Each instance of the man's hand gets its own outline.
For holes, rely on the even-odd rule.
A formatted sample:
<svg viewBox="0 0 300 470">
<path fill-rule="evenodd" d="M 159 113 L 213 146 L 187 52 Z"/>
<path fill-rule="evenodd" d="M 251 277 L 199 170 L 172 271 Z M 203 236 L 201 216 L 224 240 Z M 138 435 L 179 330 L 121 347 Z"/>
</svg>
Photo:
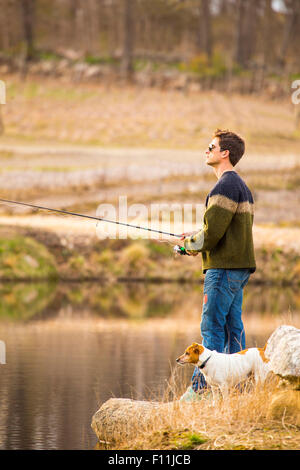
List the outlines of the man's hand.
<svg viewBox="0 0 300 470">
<path fill-rule="evenodd" d="M 180 239 L 180 240 L 184 240 L 184 239 L 193 235 L 199 232 L 195 231 L 193 232 L 189 232 L 183 233 Z"/>
<path fill-rule="evenodd" d="M 186 253 L 191 256 L 196 256 L 200 253 L 199 252 L 195 251 L 190 251 L 186 250 Z"/>
<path fill-rule="evenodd" d="M 198 252 L 194 251 L 185 251 L 187 250 L 183 247 L 179 245 L 176 245 L 173 250 L 174 252 L 175 253 L 181 255 L 195 256 L 199 253 Z"/>
<path fill-rule="evenodd" d="M 184 240 L 184 239 L 193 235 L 199 232 L 195 231 L 193 232 L 189 232 L 183 233 L 181 239 L 179 240 Z M 196 256 L 200 253 L 199 252 L 195 251 L 190 251 L 186 250 L 187 254 L 191 256 Z"/>
</svg>

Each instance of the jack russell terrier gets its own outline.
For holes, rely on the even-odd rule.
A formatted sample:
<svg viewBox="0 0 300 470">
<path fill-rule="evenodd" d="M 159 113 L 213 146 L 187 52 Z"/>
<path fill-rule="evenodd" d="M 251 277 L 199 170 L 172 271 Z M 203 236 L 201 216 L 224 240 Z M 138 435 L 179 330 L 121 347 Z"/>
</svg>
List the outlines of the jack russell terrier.
<svg viewBox="0 0 300 470">
<path fill-rule="evenodd" d="M 233 354 L 220 353 L 216 351 L 212 351 L 197 343 L 194 343 L 185 350 L 184 354 L 177 358 L 176 362 L 182 365 L 190 363 L 200 368 L 207 382 L 211 387 L 213 396 L 216 388 L 220 388 L 223 398 L 228 391 L 229 387 L 233 387 L 246 379 L 253 373 L 255 381 L 255 383 L 264 382 L 268 374 L 269 370 L 268 360 L 264 354 L 266 346 L 263 348 L 252 348 L 243 350 Z"/>
</svg>

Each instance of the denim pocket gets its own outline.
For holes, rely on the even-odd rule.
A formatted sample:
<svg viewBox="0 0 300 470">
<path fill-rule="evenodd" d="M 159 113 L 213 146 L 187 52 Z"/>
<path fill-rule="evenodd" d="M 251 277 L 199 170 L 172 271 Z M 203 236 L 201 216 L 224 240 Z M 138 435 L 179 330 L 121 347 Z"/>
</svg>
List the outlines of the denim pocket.
<svg viewBox="0 0 300 470">
<path fill-rule="evenodd" d="M 247 283 L 248 279 L 249 279 L 250 273 L 249 269 L 235 269 L 233 270 L 226 270 L 228 285 L 231 291 L 235 293 L 236 292 Z"/>
<path fill-rule="evenodd" d="M 224 271 L 223 269 L 209 269 L 206 274 L 205 276 L 204 285 L 204 294 L 207 294 L 210 289 L 215 288 L 219 285 L 222 276 Z"/>
</svg>

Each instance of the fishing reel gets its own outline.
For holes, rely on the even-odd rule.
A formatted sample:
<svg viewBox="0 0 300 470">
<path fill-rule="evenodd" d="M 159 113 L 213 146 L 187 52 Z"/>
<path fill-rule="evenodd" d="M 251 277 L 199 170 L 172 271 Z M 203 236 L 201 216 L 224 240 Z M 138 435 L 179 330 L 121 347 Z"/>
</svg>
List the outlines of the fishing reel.
<svg viewBox="0 0 300 470">
<path fill-rule="evenodd" d="M 177 254 L 182 255 L 180 256 L 185 255 L 189 256 L 189 255 L 186 251 L 184 247 L 177 245 L 175 245 L 173 249 L 174 253 Z"/>
</svg>

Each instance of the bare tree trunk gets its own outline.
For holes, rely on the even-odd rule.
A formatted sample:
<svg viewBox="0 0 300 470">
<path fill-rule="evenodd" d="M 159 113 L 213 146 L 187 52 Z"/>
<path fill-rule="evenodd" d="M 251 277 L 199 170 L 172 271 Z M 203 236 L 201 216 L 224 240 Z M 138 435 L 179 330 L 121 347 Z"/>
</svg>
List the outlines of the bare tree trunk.
<svg viewBox="0 0 300 470">
<path fill-rule="evenodd" d="M 245 63 L 244 50 L 244 32 L 245 10 L 245 0 L 237 0 L 237 17 L 236 34 L 235 45 L 235 59 L 236 63 L 242 65 L 243 67 Z"/>
<path fill-rule="evenodd" d="M 9 9 L 10 5 L 5 4 L 4 0 L 0 0 L 0 4 L 1 12 L 0 20 L 1 48 L 6 51 L 9 49 L 10 43 L 10 36 L 9 32 L 10 32 Z"/>
<path fill-rule="evenodd" d="M 20 36 L 23 37 L 23 32 L 22 25 L 20 25 L 21 20 L 20 16 L 21 12 L 19 5 L 19 3 L 14 0 L 0 0 L 0 11 L 1 13 L 0 24 L 2 40 L 1 49 L 5 49 L 3 50 L 10 55 L 7 56 L 7 61 L 13 63 L 15 57 L 11 54 L 12 50 L 16 43 L 16 42 L 20 40 Z M 20 33 L 20 29 L 22 30 Z"/>
<path fill-rule="evenodd" d="M 260 0 L 237 0 L 237 17 L 236 36 L 235 59 L 237 63 L 243 67 L 247 67 L 255 49 L 256 34 L 257 11 L 259 4 Z"/>
<path fill-rule="evenodd" d="M 93 51 L 93 44 L 95 36 L 95 26 L 96 14 L 94 10 L 94 0 L 85 0 L 84 7 L 84 19 L 85 41 L 85 49 L 86 53 L 91 54 Z"/>
<path fill-rule="evenodd" d="M 34 34 L 35 12 L 35 8 L 36 4 L 35 0 L 22 0 L 20 3 L 22 11 L 22 17 L 24 34 L 25 46 L 26 47 L 24 60 L 27 62 L 33 59 L 34 55 Z"/>
<path fill-rule="evenodd" d="M 122 28 L 122 24 L 120 17 L 122 16 L 120 6 L 116 1 L 111 1 L 111 4 L 108 10 L 108 27 L 107 31 L 108 37 L 108 52 L 111 57 L 116 57 L 116 52 L 120 46 L 121 42 L 120 35 L 120 31 Z"/>
<path fill-rule="evenodd" d="M 134 23 L 133 18 L 134 4 L 134 0 L 123 0 L 123 45 L 121 65 L 121 69 L 122 77 L 127 81 L 131 81 L 133 78 L 133 60 L 134 38 Z"/>
<path fill-rule="evenodd" d="M 208 58 L 210 59 L 212 55 L 212 40 L 211 21 L 210 0 L 200 0 L 201 4 L 200 5 L 199 31 L 199 44 L 200 48 L 204 51 Z"/>
<path fill-rule="evenodd" d="M 265 0 L 264 7 L 264 19 L 265 25 L 263 31 L 263 55 L 264 67 L 267 68 L 270 63 L 272 59 L 273 53 L 272 45 L 273 41 L 272 35 L 273 17 L 272 0 Z"/>
<path fill-rule="evenodd" d="M 246 60 L 248 64 L 255 52 L 256 47 L 256 43 L 258 16 L 258 11 L 260 0 L 248 0 L 246 15 L 247 17 L 246 23 L 245 42 L 245 50 Z"/>
<path fill-rule="evenodd" d="M 220 12 L 222 15 L 226 15 L 228 12 L 228 0 L 220 0 Z"/>
<path fill-rule="evenodd" d="M 285 2 L 288 9 L 284 30 L 283 37 L 279 57 L 279 66 L 284 68 L 286 61 L 286 57 L 288 49 L 292 39 L 292 36 L 300 15 L 300 4 L 299 0 L 286 0 Z"/>
<path fill-rule="evenodd" d="M 73 46 L 73 48 L 76 48 L 77 44 L 78 36 L 78 21 L 79 1 L 77 0 L 69 0 L 69 13 L 70 17 L 69 28 L 69 35 L 71 39 L 71 43 Z"/>
</svg>

